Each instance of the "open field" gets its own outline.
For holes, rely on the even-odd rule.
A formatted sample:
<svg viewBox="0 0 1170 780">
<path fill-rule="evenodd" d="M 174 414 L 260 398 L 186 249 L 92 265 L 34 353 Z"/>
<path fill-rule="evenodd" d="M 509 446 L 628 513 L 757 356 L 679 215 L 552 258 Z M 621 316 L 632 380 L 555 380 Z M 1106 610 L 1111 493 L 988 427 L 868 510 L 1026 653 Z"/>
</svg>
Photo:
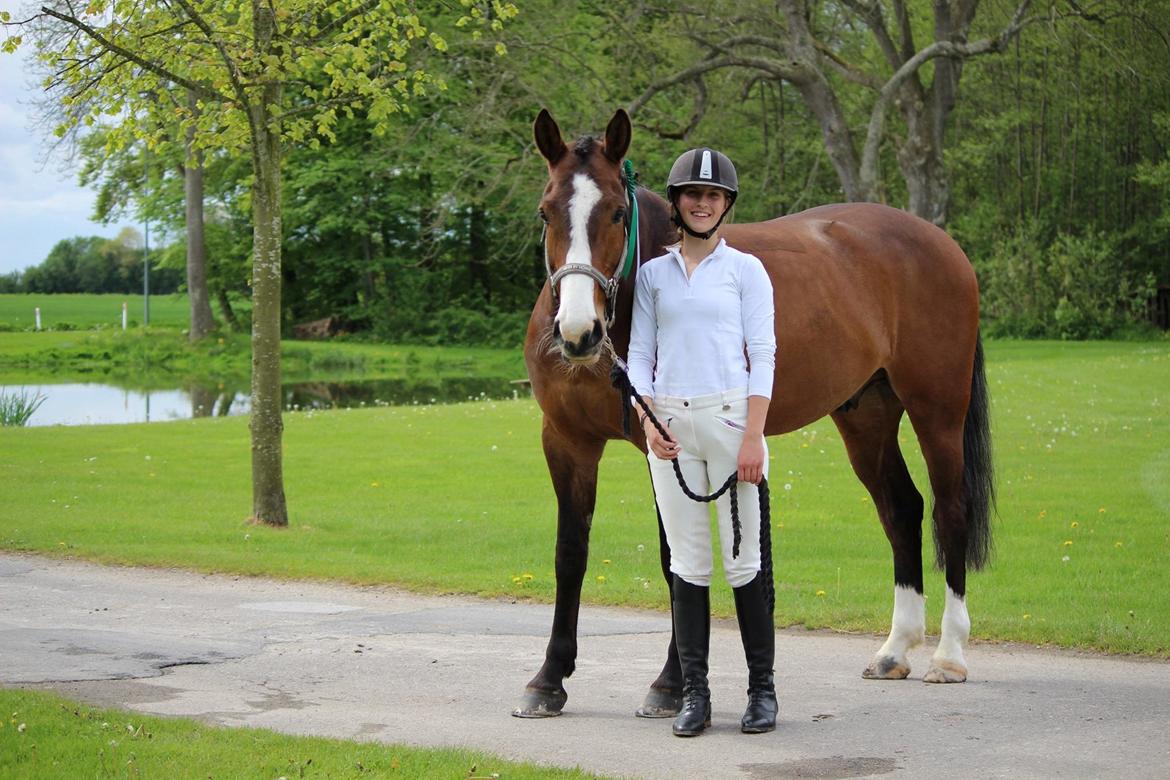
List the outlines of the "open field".
<svg viewBox="0 0 1170 780">
<path fill-rule="evenodd" d="M 292 526 L 280 531 L 245 525 L 250 506 L 247 420 L 222 418 L 144 425 L 0 430 L 0 546 L 106 561 L 295 577 L 393 583 L 421 590 L 552 600 L 555 504 L 539 446 L 540 412 L 533 401 L 524 400 L 291 414 L 286 416 L 285 467 Z M 1170 657 L 1170 445 L 1170 343 L 1036 343 L 994 342 L 987 345 L 999 492 L 995 559 L 987 572 L 969 578 L 973 636 Z M 771 441 L 779 623 L 883 633 L 888 627 L 892 585 L 890 553 L 868 497 L 852 474 L 832 422 L 825 420 Z M 642 456 L 632 447 L 615 441 L 604 460 L 584 598 L 595 603 L 667 607 L 659 570 L 653 506 Z M 929 627 L 936 633 L 943 601 L 942 577 L 931 573 L 927 581 Z M 902 435 L 918 485 L 926 484 L 909 426 Z M 712 593 L 715 611 L 731 615 L 730 591 L 721 584 Z"/>
<path fill-rule="evenodd" d="M 138 294 L 0 294 L 0 325 L 19 330 L 35 328 L 35 308 L 41 308 L 42 328 L 47 329 L 121 328 L 121 314 L 123 301 L 127 304 L 129 324 L 133 327 L 140 325 L 144 318 L 143 296 Z M 150 295 L 150 326 L 185 328 L 191 318 L 186 294 Z"/>
<path fill-rule="evenodd" d="M 7 777 L 110 777 L 207 778 L 290 777 L 302 778 L 425 777 L 588 778 L 594 774 L 507 761 L 478 751 L 451 749 L 423 749 L 366 742 L 290 736 L 259 729 L 214 727 L 183 719 L 149 717 L 137 713 L 88 707 L 47 693 L 0 689 L 0 775 Z"/>
</svg>

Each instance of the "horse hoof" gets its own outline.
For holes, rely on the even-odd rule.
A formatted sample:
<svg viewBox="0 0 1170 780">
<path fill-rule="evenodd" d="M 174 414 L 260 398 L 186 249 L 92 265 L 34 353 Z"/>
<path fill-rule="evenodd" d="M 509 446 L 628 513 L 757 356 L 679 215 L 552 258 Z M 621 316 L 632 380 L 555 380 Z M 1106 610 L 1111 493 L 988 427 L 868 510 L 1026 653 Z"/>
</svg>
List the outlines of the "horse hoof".
<svg viewBox="0 0 1170 780">
<path fill-rule="evenodd" d="M 900 662 L 892 657 L 880 657 L 874 659 L 861 675 L 866 679 L 895 680 L 904 679 L 909 675 L 910 669 L 906 663 Z"/>
<path fill-rule="evenodd" d="M 924 683 L 958 683 L 965 682 L 967 678 L 967 669 L 963 666 L 946 660 L 933 660 L 930 668 L 923 678 Z"/>
<path fill-rule="evenodd" d="M 661 689 L 651 688 L 646 697 L 643 704 L 635 713 L 636 717 L 658 719 L 676 717 L 681 710 L 683 698 L 681 692 L 677 693 Z"/>
<path fill-rule="evenodd" d="M 546 718 L 560 716 L 567 699 L 567 692 L 563 688 L 553 692 L 527 688 L 520 706 L 513 710 L 512 715 L 519 718 Z"/>
</svg>

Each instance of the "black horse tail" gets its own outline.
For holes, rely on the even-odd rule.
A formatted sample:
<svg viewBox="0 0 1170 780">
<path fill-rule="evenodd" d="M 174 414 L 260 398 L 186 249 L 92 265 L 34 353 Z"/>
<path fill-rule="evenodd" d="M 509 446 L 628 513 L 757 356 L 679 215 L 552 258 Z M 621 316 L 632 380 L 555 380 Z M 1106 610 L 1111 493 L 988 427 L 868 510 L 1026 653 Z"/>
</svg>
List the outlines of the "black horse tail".
<svg viewBox="0 0 1170 780">
<path fill-rule="evenodd" d="M 967 568 L 975 570 L 983 569 L 992 553 L 991 520 L 995 503 L 995 493 L 990 426 L 989 402 L 981 337 L 977 335 L 972 374 L 971 394 L 965 422 L 963 442 L 964 452 L 963 497 L 966 509 L 968 540 L 966 558 Z"/>
</svg>

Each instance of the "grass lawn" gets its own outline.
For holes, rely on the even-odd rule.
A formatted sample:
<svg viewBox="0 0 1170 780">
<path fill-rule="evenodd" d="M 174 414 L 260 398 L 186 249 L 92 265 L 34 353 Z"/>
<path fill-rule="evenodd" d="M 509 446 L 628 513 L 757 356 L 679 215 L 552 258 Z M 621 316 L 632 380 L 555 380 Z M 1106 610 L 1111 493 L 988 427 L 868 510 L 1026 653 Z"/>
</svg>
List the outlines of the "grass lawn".
<svg viewBox="0 0 1170 780">
<path fill-rule="evenodd" d="M 375 743 L 289 736 L 259 729 L 210 727 L 190 720 L 151 717 L 122 711 L 94 709 L 46 693 L 0 689 L 0 777 L 15 778 L 125 777 L 130 778 L 330 778 L 575 778 L 597 777 L 581 771 L 558 769 L 508 761 L 481 752 L 458 749 L 422 749 Z"/>
<path fill-rule="evenodd" d="M 0 430 L 0 547 L 115 562 L 401 585 L 413 589 L 552 600 L 556 506 L 539 444 L 540 412 L 531 400 L 288 414 L 285 418 L 285 475 L 292 527 L 283 531 L 245 526 L 251 504 L 247 419 L 221 418 L 138 425 Z M 999 493 L 995 556 L 989 570 L 968 580 L 973 636 L 1170 657 L 1170 429 L 1170 343 L 991 343 L 987 345 Z M 833 423 L 824 420 L 771 442 L 778 623 L 885 633 L 888 629 L 892 590 L 891 555 L 868 496 L 852 474 Z M 656 523 L 644 460 L 631 445 L 613 442 L 604 460 L 583 598 L 594 603 L 668 607 L 658 563 Z M 928 626 L 937 633 L 944 593 L 941 575 L 927 578 Z M 908 461 L 920 487 L 927 483 L 909 426 L 902 433 Z M 732 615 L 730 590 L 721 582 L 712 593 L 716 613 Z M 933 560 L 929 538 L 923 555 Z"/>
<path fill-rule="evenodd" d="M 0 294 L 0 325 L 19 330 L 35 328 L 35 309 L 39 307 L 41 311 L 42 329 L 64 329 L 121 328 L 122 304 L 127 303 L 128 322 L 132 328 L 140 325 L 144 318 L 144 305 L 142 293 L 135 294 Z M 150 295 L 150 326 L 186 328 L 190 319 L 189 303 L 186 294 Z"/>
<path fill-rule="evenodd" d="M 239 379 L 246 387 L 250 369 L 251 346 L 247 334 L 210 338 L 192 346 L 178 329 L 149 330 L 117 331 L 0 332 L 0 385 L 113 380 L 122 386 L 144 388 L 174 386 L 179 378 Z M 364 378 L 396 377 L 443 379 L 473 377 L 523 378 L 526 374 L 520 350 L 461 347 L 406 346 L 338 341 L 322 342 L 286 341 L 282 343 L 282 364 L 285 381 L 321 380 L 359 375 Z"/>
</svg>

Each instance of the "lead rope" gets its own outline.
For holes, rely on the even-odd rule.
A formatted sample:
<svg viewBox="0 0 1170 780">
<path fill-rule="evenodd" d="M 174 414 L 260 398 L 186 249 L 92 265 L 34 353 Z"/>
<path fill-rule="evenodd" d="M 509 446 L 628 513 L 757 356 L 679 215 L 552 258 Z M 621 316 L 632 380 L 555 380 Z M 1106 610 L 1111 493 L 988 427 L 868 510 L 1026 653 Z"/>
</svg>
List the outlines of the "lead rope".
<svg viewBox="0 0 1170 780">
<path fill-rule="evenodd" d="M 762 477 L 758 486 L 760 517 L 760 540 L 761 574 L 763 575 L 769 614 L 774 614 L 775 599 L 770 524 L 770 493 L 766 477 Z M 634 403 L 639 406 L 663 438 L 673 441 L 653 412 L 632 386 L 623 362 L 616 354 L 612 354 L 611 381 L 622 397 L 622 421 L 623 431 L 627 436 L 631 434 L 630 411 Z M 737 484 L 737 475 L 734 471 L 717 491 L 705 496 L 694 493 L 687 485 L 676 456 L 671 461 L 678 484 L 686 496 L 695 501 L 706 503 L 715 501 L 725 493 L 729 493 L 733 538 L 733 559 L 738 557 L 742 534 L 738 511 L 737 491 L 730 489 Z"/>
</svg>

